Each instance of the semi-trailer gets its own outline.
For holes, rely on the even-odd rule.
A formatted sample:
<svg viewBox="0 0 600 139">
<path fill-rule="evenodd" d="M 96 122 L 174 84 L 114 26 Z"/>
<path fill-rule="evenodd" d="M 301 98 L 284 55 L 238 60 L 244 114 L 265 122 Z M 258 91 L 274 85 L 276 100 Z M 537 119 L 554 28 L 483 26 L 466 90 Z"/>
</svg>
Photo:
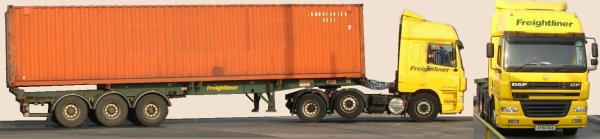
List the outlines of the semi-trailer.
<svg viewBox="0 0 600 139">
<path fill-rule="evenodd" d="M 575 135 L 578 129 L 586 127 L 587 121 L 587 114 L 590 83 L 588 79 L 588 73 L 596 69 L 598 53 L 597 45 L 594 38 L 585 36 L 578 16 L 574 13 L 566 12 L 566 2 L 549 2 L 524 0 L 520 1 L 510 0 L 497 0 L 495 4 L 496 10 L 492 17 L 490 43 L 487 44 L 488 78 L 476 79 L 478 107 L 481 117 L 502 131 L 512 129 L 535 129 L 535 131 L 554 131 L 561 128 L 565 135 Z M 591 40 L 591 57 L 588 64 L 588 58 L 586 54 L 586 44 Z"/>
<path fill-rule="evenodd" d="M 374 81 L 366 79 L 362 4 L 284 5 L 202 5 L 92 6 L 9 6 L 6 14 L 7 86 L 20 105 L 20 110 L 25 117 L 46 117 L 64 127 L 77 127 L 87 119 L 104 126 L 118 126 L 128 119 L 134 123 L 145 126 L 158 126 L 167 116 L 171 98 L 180 98 L 193 95 L 244 94 L 255 104 L 253 111 L 257 111 L 261 99 L 268 103 L 268 111 L 276 111 L 274 93 L 281 90 L 299 89 L 285 96 L 287 108 L 304 122 L 319 122 L 327 114 L 338 113 L 342 118 L 351 119 L 364 112 L 371 113 L 408 114 L 416 121 L 430 121 L 440 114 L 454 114 L 463 111 L 463 96 L 466 86 L 460 51 L 463 47 L 453 27 L 445 24 L 427 21 L 421 16 L 407 10 L 401 15 L 397 61 L 388 61 L 397 64 L 396 80 L 392 83 Z M 39 91 L 31 92 L 25 91 L 21 87 L 64 86 L 69 85 L 97 85 L 95 90 Z M 366 94 L 356 88 L 341 88 L 341 86 L 361 85 L 376 89 L 389 89 L 389 94 Z M 48 105 L 48 111 L 44 113 L 30 113 L 30 105 Z"/>
</svg>

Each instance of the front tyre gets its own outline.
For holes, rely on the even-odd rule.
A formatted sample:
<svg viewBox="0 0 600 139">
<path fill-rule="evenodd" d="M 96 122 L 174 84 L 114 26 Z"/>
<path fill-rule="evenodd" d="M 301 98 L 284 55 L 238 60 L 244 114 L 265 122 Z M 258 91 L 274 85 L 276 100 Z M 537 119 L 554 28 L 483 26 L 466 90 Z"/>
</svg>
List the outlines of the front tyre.
<svg viewBox="0 0 600 139">
<path fill-rule="evenodd" d="M 137 103 L 134 112 L 135 110 L 135 119 L 136 119 L 135 123 L 140 125 L 153 127 L 158 126 L 164 121 L 168 113 L 168 108 L 166 102 L 159 96 L 155 94 L 150 94 L 142 97 Z"/>
<path fill-rule="evenodd" d="M 324 117 L 326 113 L 326 106 L 325 102 L 321 97 L 316 94 L 307 94 L 300 97 L 295 108 L 297 113 L 300 120 L 306 123 L 315 123 L 321 121 Z"/>
<path fill-rule="evenodd" d="M 418 122 L 425 122 L 430 121 L 437 117 L 440 108 L 436 98 L 432 95 L 427 93 L 421 93 L 414 96 L 410 101 L 409 99 L 408 112 L 409 116 L 413 119 Z"/>
</svg>

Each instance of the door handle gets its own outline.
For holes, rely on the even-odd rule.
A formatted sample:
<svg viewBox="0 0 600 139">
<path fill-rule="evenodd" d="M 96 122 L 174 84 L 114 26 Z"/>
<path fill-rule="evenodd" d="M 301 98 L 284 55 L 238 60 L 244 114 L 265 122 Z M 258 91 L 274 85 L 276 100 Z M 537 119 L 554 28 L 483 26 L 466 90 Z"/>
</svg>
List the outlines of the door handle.
<svg viewBox="0 0 600 139">
<path fill-rule="evenodd" d="M 457 72 L 459 70 L 456 68 L 452 70 L 455 72 Z"/>
</svg>

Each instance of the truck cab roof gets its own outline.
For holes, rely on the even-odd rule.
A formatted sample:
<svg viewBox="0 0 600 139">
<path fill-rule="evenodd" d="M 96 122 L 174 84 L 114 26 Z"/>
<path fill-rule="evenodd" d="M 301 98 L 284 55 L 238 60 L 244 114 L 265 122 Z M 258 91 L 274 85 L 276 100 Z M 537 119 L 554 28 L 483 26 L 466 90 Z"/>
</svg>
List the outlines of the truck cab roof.
<svg viewBox="0 0 600 139">
<path fill-rule="evenodd" d="M 562 1 L 545 1 L 525 0 L 497 0 L 495 4 L 496 9 L 499 10 L 541 10 L 562 11 L 566 11 L 567 7 L 566 2 Z"/>
<path fill-rule="evenodd" d="M 428 21 L 422 16 L 409 10 L 405 10 L 402 16 L 401 21 L 401 39 L 416 39 L 429 40 L 450 41 L 454 41 L 458 40 L 457 34 L 453 26 L 437 22 Z"/>
</svg>

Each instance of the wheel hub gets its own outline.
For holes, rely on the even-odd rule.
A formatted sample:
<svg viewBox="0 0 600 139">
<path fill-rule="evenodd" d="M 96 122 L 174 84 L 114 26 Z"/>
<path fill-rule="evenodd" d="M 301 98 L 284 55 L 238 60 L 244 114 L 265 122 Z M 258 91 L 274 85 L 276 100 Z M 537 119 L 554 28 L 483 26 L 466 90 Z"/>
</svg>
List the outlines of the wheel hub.
<svg viewBox="0 0 600 139">
<path fill-rule="evenodd" d="M 113 103 L 108 103 L 110 104 L 105 105 L 103 109 L 104 111 L 104 115 L 107 117 L 105 118 L 111 119 L 115 119 L 120 115 L 120 111 L 117 105 Z"/>
<path fill-rule="evenodd" d="M 151 103 L 146 105 L 145 104 L 144 110 L 144 114 L 147 118 L 152 119 L 154 119 L 158 118 L 159 113 L 160 115 L 160 110 L 156 104 Z"/>
<path fill-rule="evenodd" d="M 78 118 L 80 114 L 80 111 L 78 107 L 74 104 L 68 104 L 66 105 L 65 105 L 63 113 L 64 117 L 68 120 L 74 120 Z"/>
<path fill-rule="evenodd" d="M 355 97 L 353 96 L 347 96 L 343 98 L 342 103 L 341 105 L 343 110 L 346 112 L 350 112 L 354 111 L 357 107 L 357 101 Z"/>
<path fill-rule="evenodd" d="M 306 115 L 306 116 L 311 117 L 313 117 L 317 115 L 318 111 L 319 110 L 317 105 L 316 103 L 311 101 L 312 102 L 306 102 L 303 107 L 303 110 Z"/>
<path fill-rule="evenodd" d="M 496 122 L 496 118 L 495 111 L 493 110 L 492 109 L 490 114 L 491 116 L 491 120 L 490 118 L 491 121 L 489 122 L 494 123 Z"/>
<path fill-rule="evenodd" d="M 432 105 L 425 101 L 419 101 L 421 102 L 417 103 L 417 113 L 420 115 L 425 116 L 430 114 L 431 113 Z"/>
</svg>

